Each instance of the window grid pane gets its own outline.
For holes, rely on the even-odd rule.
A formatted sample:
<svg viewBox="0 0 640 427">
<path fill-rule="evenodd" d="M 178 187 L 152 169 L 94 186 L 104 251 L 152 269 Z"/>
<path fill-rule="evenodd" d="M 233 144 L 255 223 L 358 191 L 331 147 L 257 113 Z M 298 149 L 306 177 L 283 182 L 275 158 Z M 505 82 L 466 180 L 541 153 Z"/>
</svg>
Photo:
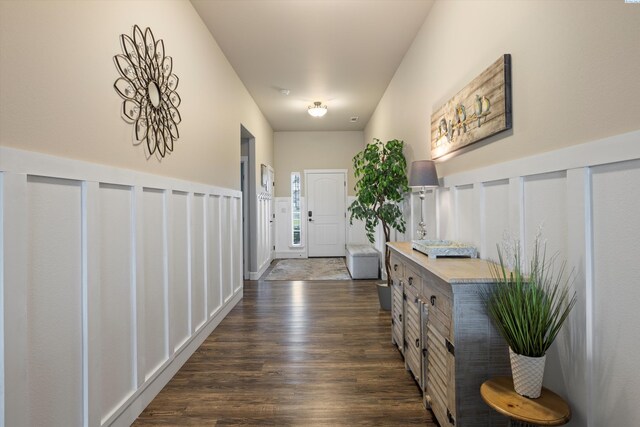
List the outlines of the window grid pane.
<svg viewBox="0 0 640 427">
<path fill-rule="evenodd" d="M 300 197 L 300 172 L 291 172 L 291 207 L 292 217 L 291 242 L 292 246 L 301 246 L 301 220 Z"/>
</svg>

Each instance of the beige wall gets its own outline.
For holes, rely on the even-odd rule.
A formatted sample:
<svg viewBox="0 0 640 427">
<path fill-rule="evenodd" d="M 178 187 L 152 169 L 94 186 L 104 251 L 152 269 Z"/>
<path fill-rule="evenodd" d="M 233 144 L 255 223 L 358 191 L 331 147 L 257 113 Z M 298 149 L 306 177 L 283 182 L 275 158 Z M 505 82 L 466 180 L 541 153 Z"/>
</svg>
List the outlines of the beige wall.
<svg viewBox="0 0 640 427">
<path fill-rule="evenodd" d="M 353 173 L 352 160 L 355 155 L 365 147 L 362 131 L 338 131 L 334 132 L 274 132 L 274 163 L 276 188 L 276 197 L 290 197 L 290 189 L 289 185 L 291 172 L 299 171 L 304 181 L 303 173 L 304 169 L 348 169 L 347 181 L 348 195 L 354 195 L 355 179 Z M 304 182 L 302 188 L 304 193 Z"/>
<path fill-rule="evenodd" d="M 403 139 L 408 145 L 406 153 L 408 161 L 429 158 L 429 130 L 431 114 L 501 55 L 508 52 L 512 55 L 513 105 L 513 131 L 491 138 L 489 142 L 438 164 L 439 174 L 445 175 L 627 132 L 640 128 L 640 4 L 625 4 L 623 0 L 607 1 L 460 1 L 448 0 L 435 3 L 422 28 L 402 62 L 365 130 L 365 140 L 377 137 L 384 140 L 394 138 Z"/>
<path fill-rule="evenodd" d="M 188 1 L 48 1 L 0 1 L 0 145 L 40 152 L 230 188 L 239 189 L 240 123 L 256 137 L 256 164 L 272 162 L 272 130 L 192 6 Z M 179 110 L 183 121 L 178 127 L 180 135 L 173 152 L 160 161 L 155 157 L 146 160 L 143 148 L 132 144 L 132 126 L 120 118 L 121 100 L 112 87 L 118 76 L 112 57 L 121 52 L 119 37 L 121 33 L 130 34 L 133 24 L 151 28 L 157 38 L 164 40 L 166 54 L 173 57 L 174 71 L 180 79 L 177 91 L 182 100 Z"/>
</svg>

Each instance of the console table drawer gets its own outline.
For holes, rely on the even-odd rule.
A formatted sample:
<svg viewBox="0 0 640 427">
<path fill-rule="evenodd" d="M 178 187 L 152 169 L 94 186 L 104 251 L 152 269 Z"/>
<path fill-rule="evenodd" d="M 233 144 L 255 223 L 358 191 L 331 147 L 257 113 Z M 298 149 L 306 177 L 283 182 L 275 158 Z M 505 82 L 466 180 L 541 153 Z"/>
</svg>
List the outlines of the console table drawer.
<svg viewBox="0 0 640 427">
<path fill-rule="evenodd" d="M 390 259 L 391 267 L 391 271 L 392 277 L 396 278 L 400 278 L 404 276 L 404 264 L 398 257 L 393 254 L 392 253 Z"/>
<path fill-rule="evenodd" d="M 421 293 L 422 289 L 421 285 L 422 281 L 420 276 L 418 272 L 417 272 L 407 265 L 405 265 L 404 268 L 405 279 L 405 283 L 412 288 L 416 295 Z"/>
<path fill-rule="evenodd" d="M 430 321 L 434 323 L 434 324 L 442 335 L 453 342 L 452 312 L 452 307 L 451 300 L 441 292 L 431 288 L 427 288 L 427 293 L 422 295 L 426 299 L 425 303 L 428 305 Z"/>
</svg>

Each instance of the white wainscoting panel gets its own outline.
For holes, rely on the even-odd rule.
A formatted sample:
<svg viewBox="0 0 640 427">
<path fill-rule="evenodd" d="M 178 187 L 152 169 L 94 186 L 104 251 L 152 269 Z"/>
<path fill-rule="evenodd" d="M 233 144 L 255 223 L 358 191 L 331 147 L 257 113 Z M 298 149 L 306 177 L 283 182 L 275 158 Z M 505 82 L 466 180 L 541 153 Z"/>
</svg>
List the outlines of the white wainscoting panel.
<svg viewBox="0 0 640 427">
<path fill-rule="evenodd" d="M 640 374 L 638 368 L 640 349 L 639 318 L 640 288 L 639 284 L 640 272 L 639 256 L 640 252 L 640 161 L 636 160 L 595 167 L 593 171 L 593 236 L 594 304 L 593 308 L 594 332 L 593 384 L 595 395 L 593 412 L 595 419 L 594 426 L 611 426 L 638 425 L 640 418 Z"/>
<path fill-rule="evenodd" d="M 242 297 L 241 192 L 78 161 L 0 147 L 0 302 L 3 314 L 0 321 L 0 426 L 56 425 L 65 426 L 128 426 Z"/>
<path fill-rule="evenodd" d="M 454 216 L 456 213 L 453 208 L 451 193 L 452 191 L 448 188 L 444 187 L 437 191 L 437 231 L 438 236 L 437 238 L 445 240 L 455 240 L 456 236 L 454 232 L 455 217 Z"/>
<path fill-rule="evenodd" d="M 162 365 L 169 358 L 168 303 L 167 299 L 168 289 L 166 246 L 166 222 L 165 191 L 151 188 L 143 188 L 144 243 L 144 315 L 144 379 L 148 380 Z"/>
<path fill-rule="evenodd" d="M 354 219 L 352 225 L 350 222 L 350 213 L 351 212 L 347 211 L 347 226 L 346 244 L 371 244 L 368 239 L 366 235 L 365 225 L 364 221 Z M 356 196 L 347 196 L 347 208 L 356 200 Z M 307 214 L 303 206 L 303 214 Z M 303 221 L 306 221 L 306 215 L 304 215 Z"/>
<path fill-rule="evenodd" d="M 231 202 L 233 207 L 233 212 L 231 218 L 231 233 L 234 243 L 233 262 L 231 266 L 231 272 L 233 277 L 232 284 L 234 296 L 235 295 L 243 290 L 243 281 L 242 272 L 243 266 L 242 227 L 242 200 L 239 198 L 231 198 Z"/>
<path fill-rule="evenodd" d="M 479 239 L 479 213 L 474 200 L 474 185 L 464 185 L 455 187 L 455 195 L 456 215 L 453 217 L 457 220 L 455 236 L 459 236 L 457 240 L 472 244 L 478 247 L 480 242 Z"/>
<path fill-rule="evenodd" d="M 531 254 L 537 233 L 541 230 L 543 239 L 542 244 L 546 245 L 547 256 L 551 256 L 557 253 L 559 260 L 567 259 L 567 192 L 566 171 L 555 172 L 528 176 L 524 178 L 524 222 L 525 234 L 523 239 L 526 259 Z"/>
<path fill-rule="evenodd" d="M 101 325 L 111 325 L 100 337 L 100 352 L 103 356 L 101 360 L 100 391 L 101 396 L 100 405 L 102 409 L 100 419 L 106 419 L 124 402 L 128 399 L 137 388 L 135 359 L 131 356 L 135 353 L 135 299 L 133 269 L 133 196 L 132 187 L 116 185 L 103 184 L 99 185 L 100 236 L 100 297 Z"/>
<path fill-rule="evenodd" d="M 484 225 L 481 229 L 481 243 L 478 248 L 481 258 L 498 260 L 498 256 L 497 247 L 502 241 L 503 236 L 512 234 L 514 232 L 510 230 L 508 213 L 509 199 L 509 180 L 498 180 L 489 182 L 483 184 L 482 218 Z"/>
<path fill-rule="evenodd" d="M 410 240 L 413 231 L 410 227 L 410 221 L 405 221 L 405 231 L 403 232 L 397 231 L 399 230 L 392 229 L 390 235 L 390 241 L 405 241 Z M 410 194 L 407 198 L 406 194 L 403 200 L 398 204 L 404 218 L 410 218 L 413 207 L 411 203 L 411 198 Z M 362 229 L 364 229 L 364 224 L 362 224 Z"/>
<path fill-rule="evenodd" d="M 544 384 L 567 399 L 572 409 L 571 427 L 598 427 L 606 425 L 636 425 L 640 419 L 640 371 L 636 368 L 640 346 L 636 325 L 640 324 L 640 288 L 637 284 L 640 273 L 640 264 L 637 260 L 640 249 L 640 130 L 555 151 L 444 177 L 444 185 L 436 190 L 437 210 L 427 216 L 436 221 L 439 238 L 475 242 L 482 258 L 496 259 L 496 243 L 502 243 L 505 233 L 521 241 L 527 258 L 538 230 L 542 226 L 542 239 L 546 242 L 548 256 L 558 252 L 558 261 L 567 260 L 567 267 L 575 271 L 575 280 L 571 283 L 577 294 L 577 304 L 547 355 Z"/>
<path fill-rule="evenodd" d="M 190 268 L 190 244 L 189 197 L 189 193 L 174 191 L 171 194 L 171 241 L 169 245 L 170 275 L 169 283 L 171 296 L 169 300 L 171 304 L 170 316 L 171 344 L 170 350 L 171 354 L 184 344 L 191 334 L 191 307 Z"/>
<path fill-rule="evenodd" d="M 27 182 L 28 205 L 27 220 L 29 225 L 28 245 L 27 315 L 29 320 L 27 327 L 28 346 L 27 361 L 29 392 L 29 425 L 59 425 L 72 426 L 81 425 L 83 421 L 83 406 L 76 403 L 83 401 L 82 342 L 82 191 L 80 181 L 43 177 L 29 176 Z"/>
<path fill-rule="evenodd" d="M 232 278 L 230 269 L 226 267 L 231 266 L 231 256 L 232 250 L 231 243 L 230 210 L 229 198 L 223 196 L 220 201 L 221 217 L 221 265 L 224 266 L 221 270 L 222 274 L 222 301 L 225 302 L 232 296 Z"/>
<path fill-rule="evenodd" d="M 191 249 L 192 253 L 191 262 L 191 287 L 192 333 L 200 329 L 204 324 L 207 318 L 207 289 L 205 263 L 206 255 L 205 251 L 206 233 L 204 228 L 206 215 L 205 208 L 205 195 L 196 193 L 193 198 L 193 207 L 191 210 Z"/>
<path fill-rule="evenodd" d="M 221 201 L 222 197 L 218 196 L 209 196 L 209 221 L 207 229 L 208 241 L 207 251 L 208 253 L 208 260 L 207 277 L 208 283 L 207 294 L 209 315 L 212 316 L 222 307 L 222 261 L 221 254 L 222 234 Z"/>
<path fill-rule="evenodd" d="M 301 197 L 300 201 L 301 215 L 301 242 L 300 246 L 291 246 L 292 242 L 292 224 L 291 201 L 291 197 L 275 197 L 275 217 L 276 235 L 275 239 L 276 253 L 276 258 L 307 258 L 306 236 L 307 214 L 305 197 Z"/>
</svg>

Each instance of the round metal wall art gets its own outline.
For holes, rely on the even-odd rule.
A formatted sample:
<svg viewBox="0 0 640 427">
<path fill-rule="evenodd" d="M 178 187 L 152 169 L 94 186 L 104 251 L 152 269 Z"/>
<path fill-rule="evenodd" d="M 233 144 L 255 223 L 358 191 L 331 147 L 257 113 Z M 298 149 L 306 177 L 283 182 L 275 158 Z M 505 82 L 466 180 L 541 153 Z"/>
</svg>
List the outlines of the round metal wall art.
<svg viewBox="0 0 640 427">
<path fill-rule="evenodd" d="M 173 151 L 174 143 L 179 137 L 178 126 L 182 119 L 178 111 L 181 100 L 176 90 L 179 80 L 173 72 L 173 59 L 165 54 L 164 43 L 161 39 L 156 41 L 150 28 L 143 32 L 136 24 L 133 28 L 133 38 L 122 33 L 120 40 L 123 53 L 114 56 L 115 65 L 121 77 L 115 81 L 114 88 L 123 99 L 121 115 L 125 121 L 134 125 L 134 134 L 137 144 L 145 141 L 149 155 L 157 154 L 162 157 Z"/>
</svg>

